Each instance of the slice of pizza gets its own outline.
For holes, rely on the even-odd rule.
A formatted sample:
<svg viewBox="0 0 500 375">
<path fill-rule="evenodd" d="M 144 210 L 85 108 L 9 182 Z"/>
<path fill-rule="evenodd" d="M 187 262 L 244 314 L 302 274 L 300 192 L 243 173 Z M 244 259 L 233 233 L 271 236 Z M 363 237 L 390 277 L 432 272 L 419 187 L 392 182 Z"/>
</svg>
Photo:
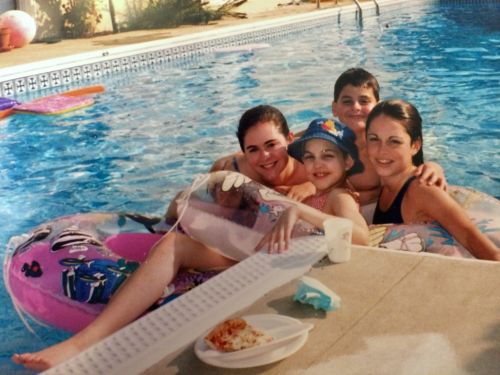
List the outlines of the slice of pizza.
<svg viewBox="0 0 500 375">
<path fill-rule="evenodd" d="M 230 352 L 249 348 L 267 343 L 273 340 L 273 337 L 253 327 L 242 318 L 232 318 L 221 323 L 211 330 L 204 339 L 205 343 L 212 349 L 224 352 Z"/>
</svg>

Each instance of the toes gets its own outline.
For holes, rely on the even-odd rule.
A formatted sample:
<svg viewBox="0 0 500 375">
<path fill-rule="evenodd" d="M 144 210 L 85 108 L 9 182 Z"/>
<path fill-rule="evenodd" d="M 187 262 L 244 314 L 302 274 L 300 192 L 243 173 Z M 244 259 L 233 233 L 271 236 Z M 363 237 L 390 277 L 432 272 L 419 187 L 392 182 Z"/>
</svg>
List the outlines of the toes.
<svg viewBox="0 0 500 375">
<path fill-rule="evenodd" d="M 25 366 L 27 368 L 38 370 L 44 370 L 50 367 L 48 363 L 44 359 L 37 355 L 32 353 L 25 353 L 23 354 L 14 354 L 11 358 L 14 363 Z"/>
</svg>

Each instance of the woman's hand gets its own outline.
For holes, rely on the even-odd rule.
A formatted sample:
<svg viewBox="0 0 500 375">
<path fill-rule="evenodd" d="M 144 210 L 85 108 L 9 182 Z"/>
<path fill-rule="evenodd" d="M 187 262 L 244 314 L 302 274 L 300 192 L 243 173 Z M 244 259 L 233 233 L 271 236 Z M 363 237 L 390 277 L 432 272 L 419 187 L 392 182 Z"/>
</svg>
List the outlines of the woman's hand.
<svg viewBox="0 0 500 375">
<path fill-rule="evenodd" d="M 273 229 L 266 234 L 255 248 L 255 252 L 266 246 L 269 253 L 281 253 L 288 250 L 288 246 L 292 233 L 293 228 L 299 217 L 299 211 L 296 206 L 291 206 L 281 215 Z"/>
<path fill-rule="evenodd" d="M 296 201 L 301 202 L 308 197 L 313 195 L 316 193 L 316 189 L 311 182 L 304 182 L 306 183 L 291 186 L 286 189 L 281 189 L 281 192 L 290 198 Z"/>
<path fill-rule="evenodd" d="M 447 184 L 443 168 L 439 164 L 432 162 L 428 162 L 418 166 L 414 174 L 414 175 L 418 177 L 420 183 L 430 186 L 434 185 L 440 188 L 445 191 L 447 190 Z"/>
</svg>

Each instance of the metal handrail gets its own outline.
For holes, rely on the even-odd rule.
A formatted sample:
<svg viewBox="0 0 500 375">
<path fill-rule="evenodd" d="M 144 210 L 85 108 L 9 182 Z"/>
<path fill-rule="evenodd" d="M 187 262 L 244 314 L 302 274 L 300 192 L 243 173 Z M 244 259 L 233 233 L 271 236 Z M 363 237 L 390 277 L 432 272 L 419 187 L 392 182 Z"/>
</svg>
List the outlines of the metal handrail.
<svg viewBox="0 0 500 375">
<path fill-rule="evenodd" d="M 380 8 L 378 3 L 377 0 L 373 0 L 374 4 L 375 2 L 376 10 L 376 15 L 379 16 L 380 14 Z"/>
<path fill-rule="evenodd" d="M 359 21 L 361 25 L 362 22 L 362 9 L 360 4 L 358 0 L 353 0 L 356 5 L 358 9 L 359 15 Z"/>
</svg>

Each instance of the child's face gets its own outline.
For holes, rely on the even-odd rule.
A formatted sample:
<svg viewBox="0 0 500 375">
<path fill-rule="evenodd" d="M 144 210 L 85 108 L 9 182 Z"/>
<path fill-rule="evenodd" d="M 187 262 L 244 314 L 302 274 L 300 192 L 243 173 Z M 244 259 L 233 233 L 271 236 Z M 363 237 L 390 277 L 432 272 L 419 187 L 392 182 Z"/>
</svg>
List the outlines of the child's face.
<svg viewBox="0 0 500 375">
<path fill-rule="evenodd" d="M 341 150 L 337 146 L 330 142 L 322 139 L 313 139 L 306 142 L 304 148 L 303 162 L 308 180 L 312 182 L 316 188 L 318 192 L 326 191 L 343 181 L 346 175 L 346 171 L 352 167 L 354 161 L 349 157 L 345 157 Z"/>
<path fill-rule="evenodd" d="M 364 132 L 367 118 L 370 112 L 377 103 L 374 93 L 372 88 L 364 86 L 360 87 L 356 87 L 349 84 L 342 89 L 337 102 L 332 102 L 332 107 L 333 115 L 335 116 L 343 123 L 353 130 L 357 136 L 361 135 L 364 140 Z"/>
<path fill-rule="evenodd" d="M 244 138 L 244 153 L 247 160 L 252 169 L 262 177 L 266 181 L 272 184 L 280 175 L 287 165 L 289 160 L 289 156 L 287 152 L 287 146 L 290 140 L 285 137 L 279 130 L 277 126 L 272 121 L 259 123 L 248 130 Z"/>
<path fill-rule="evenodd" d="M 369 158 L 377 173 L 381 177 L 387 177 L 399 174 L 413 167 L 412 158 L 418 151 L 421 145 L 419 141 L 412 143 L 410 136 L 402 124 L 397 120 L 384 114 L 381 114 L 373 119 L 370 125 L 367 135 L 367 151 Z"/>
</svg>

